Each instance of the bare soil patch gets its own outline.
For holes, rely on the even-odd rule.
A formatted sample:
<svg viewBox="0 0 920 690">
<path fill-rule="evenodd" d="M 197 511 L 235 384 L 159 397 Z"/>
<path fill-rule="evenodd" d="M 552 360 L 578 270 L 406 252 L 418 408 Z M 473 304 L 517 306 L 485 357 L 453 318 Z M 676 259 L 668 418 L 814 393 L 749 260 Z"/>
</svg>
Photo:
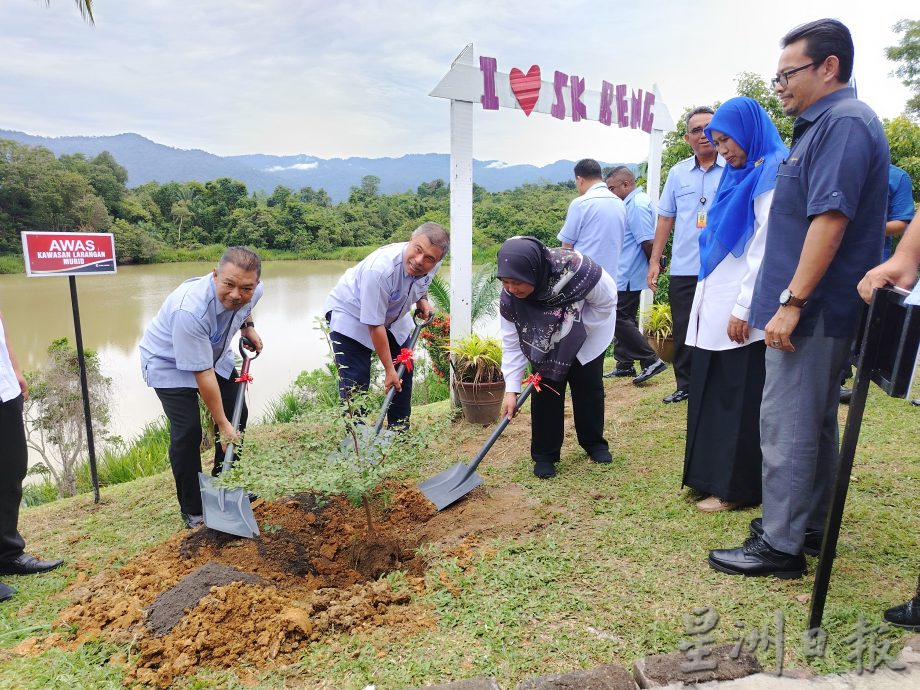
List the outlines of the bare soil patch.
<svg viewBox="0 0 920 690">
<path fill-rule="evenodd" d="M 119 643 L 132 642 L 139 655 L 128 666 L 127 680 L 166 688 L 179 676 L 193 673 L 200 667 L 234 667 L 244 664 L 262 668 L 294 663 L 302 647 L 330 635 L 390 625 L 406 634 L 436 624 L 431 610 L 413 600 L 413 594 L 423 592 L 426 564 L 417 547 L 431 543 L 454 555 L 469 555 L 483 538 L 513 537 L 538 528 L 538 519 L 521 487 L 514 485 L 493 489 L 479 488 L 449 510 L 439 514 L 416 488 L 390 484 L 383 491 L 390 497 L 386 508 L 376 510 L 374 535 L 367 532 L 364 510 L 338 497 L 323 501 L 309 494 L 253 505 L 262 533 L 257 539 L 242 539 L 204 528 L 179 533 L 115 570 L 80 577 L 66 594 L 72 603 L 61 612 L 54 632 L 49 637 L 25 640 L 16 651 L 35 654 L 52 646 L 74 647 L 87 640 L 103 638 Z M 407 585 L 395 591 L 381 574 L 404 571 Z"/>
</svg>

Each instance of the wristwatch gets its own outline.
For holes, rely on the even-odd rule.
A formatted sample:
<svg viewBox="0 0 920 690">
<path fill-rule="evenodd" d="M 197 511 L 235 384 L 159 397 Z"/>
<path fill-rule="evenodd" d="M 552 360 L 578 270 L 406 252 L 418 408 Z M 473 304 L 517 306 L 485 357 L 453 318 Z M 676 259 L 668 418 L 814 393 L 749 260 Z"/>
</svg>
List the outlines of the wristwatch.
<svg viewBox="0 0 920 690">
<path fill-rule="evenodd" d="M 802 308 L 807 304 L 807 300 L 798 298 L 787 288 L 780 293 L 779 302 L 780 306 L 790 306 Z"/>
<path fill-rule="evenodd" d="M 240 328 L 243 329 L 250 328 L 254 328 L 254 323 L 252 320 L 248 320 L 241 324 Z"/>
</svg>

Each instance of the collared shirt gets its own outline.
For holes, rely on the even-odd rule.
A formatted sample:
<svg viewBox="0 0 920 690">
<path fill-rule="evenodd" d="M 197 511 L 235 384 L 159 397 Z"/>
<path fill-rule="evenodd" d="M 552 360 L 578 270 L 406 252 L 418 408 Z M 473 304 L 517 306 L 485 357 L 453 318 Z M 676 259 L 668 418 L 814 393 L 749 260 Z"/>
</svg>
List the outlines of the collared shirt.
<svg viewBox="0 0 920 690">
<path fill-rule="evenodd" d="M 3 322 L 0 320 L 0 401 L 7 402 L 18 397 L 22 392 L 14 370 L 9 352 L 6 345 L 6 337 Z"/>
<path fill-rule="evenodd" d="M 593 185 L 582 195 L 572 201 L 568 209 L 565 222 L 557 237 L 560 242 L 572 245 L 574 249 L 591 258 L 612 276 L 616 275 L 619 255 L 626 224 L 626 211 L 624 203 L 601 182 Z"/>
<path fill-rule="evenodd" d="M 249 303 L 234 311 L 224 307 L 216 297 L 213 273 L 187 280 L 169 295 L 152 321 L 146 328 L 140 344 L 142 372 L 148 386 L 155 388 L 198 388 L 194 373 L 213 368 L 217 374 L 225 378 L 231 376 L 234 365 L 234 358 L 229 341 L 250 314 L 264 292 L 263 282 L 259 282 Z"/>
<path fill-rule="evenodd" d="M 752 305 L 751 326 L 763 329 L 779 308 L 779 295 L 789 284 L 798 266 L 803 246 L 813 217 L 835 210 L 849 219 L 839 247 L 826 272 L 808 299 L 794 333 L 798 336 L 810 336 L 822 314 L 825 335 L 832 337 L 852 337 L 857 328 L 861 302 L 855 287 L 868 270 L 877 265 L 882 249 L 886 219 L 889 151 L 884 131 L 876 114 L 867 105 L 856 99 L 853 89 L 845 87 L 823 97 L 800 114 L 794 123 L 793 144 L 786 161 L 780 165 L 770 215 L 765 255 L 755 287 Z"/>
<path fill-rule="evenodd" d="M 582 364 L 587 364 L 606 351 L 614 337 L 617 296 L 616 284 L 613 278 L 604 270 L 599 281 L 585 297 L 581 312 L 581 319 L 585 327 L 587 336 L 575 358 Z M 501 316 L 500 324 L 503 347 L 501 367 L 507 392 L 520 393 L 523 375 L 528 360 L 521 349 L 520 338 L 515 325 L 510 321 Z"/>
<path fill-rule="evenodd" d="M 702 227 L 698 226 L 698 220 L 712 205 L 726 163 L 719 155 L 713 163 L 705 172 L 699 165 L 695 155 L 674 165 L 670 170 L 658 204 L 657 215 L 675 219 L 670 266 L 670 275 L 685 276 L 698 276 L 700 267 L 699 250 L 699 237 Z"/>
<path fill-rule="evenodd" d="M 912 192 L 912 182 L 910 176 L 903 170 L 891 164 L 889 168 L 887 221 L 899 220 L 909 223 L 913 218 L 915 212 Z M 892 247 L 892 237 L 886 235 L 882 259 L 885 260 L 890 256 Z"/>
<path fill-rule="evenodd" d="M 428 274 L 416 278 L 406 272 L 403 264 L 404 254 L 408 241 L 380 247 L 355 266 L 348 269 L 330 293 L 324 305 L 324 313 L 331 312 L 330 329 L 353 339 L 374 350 L 368 327 L 383 325 L 392 333 L 397 343 L 403 343 L 413 331 L 413 323 L 409 311 L 413 304 L 426 295 L 432 279 L 441 266 L 441 262 L 437 263 Z"/>
<path fill-rule="evenodd" d="M 655 216 L 650 197 L 638 186 L 624 200 L 627 217 L 626 229 L 616 275 L 617 289 L 621 291 L 637 291 L 646 288 L 648 267 L 648 258 L 642 248 L 642 242 L 654 240 L 655 231 Z"/>
</svg>

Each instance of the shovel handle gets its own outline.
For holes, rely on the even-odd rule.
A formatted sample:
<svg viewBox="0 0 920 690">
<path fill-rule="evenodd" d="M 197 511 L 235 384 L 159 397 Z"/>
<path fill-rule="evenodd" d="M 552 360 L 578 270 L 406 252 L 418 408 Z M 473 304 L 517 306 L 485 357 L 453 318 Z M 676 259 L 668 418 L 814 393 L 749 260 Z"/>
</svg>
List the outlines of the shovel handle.
<svg viewBox="0 0 920 690">
<path fill-rule="evenodd" d="M 375 436 L 381 431 L 389 407 L 396 393 L 396 389 L 394 385 L 387 393 L 382 408 L 375 425 Z M 421 321 L 417 319 L 414 312 L 413 319 L 416 325 L 408 344 L 408 350 L 414 349 L 421 332 L 422 328 L 430 323 L 434 316 L 433 311 L 427 320 Z M 401 363 L 397 369 L 397 375 L 401 381 L 407 367 Z"/>
<path fill-rule="evenodd" d="M 240 423 L 247 385 L 248 374 L 251 362 L 261 354 L 254 351 L 255 345 L 247 338 L 241 335 L 239 345 L 239 350 L 243 360 L 240 371 L 240 377 L 242 380 L 238 388 L 231 420 L 234 430 L 238 430 Z M 227 446 L 221 471 L 221 475 L 229 471 L 231 466 L 234 454 L 234 445 L 231 441 Z M 244 344 L 247 344 L 253 348 L 252 352 L 243 348 Z"/>
<path fill-rule="evenodd" d="M 488 439 L 471 462 L 462 479 L 457 482 L 458 486 L 474 474 L 477 468 L 488 452 L 511 421 L 506 415 L 497 425 Z M 534 383 L 529 383 L 519 395 L 514 410 L 515 414 L 518 411 L 534 389 Z"/>
</svg>

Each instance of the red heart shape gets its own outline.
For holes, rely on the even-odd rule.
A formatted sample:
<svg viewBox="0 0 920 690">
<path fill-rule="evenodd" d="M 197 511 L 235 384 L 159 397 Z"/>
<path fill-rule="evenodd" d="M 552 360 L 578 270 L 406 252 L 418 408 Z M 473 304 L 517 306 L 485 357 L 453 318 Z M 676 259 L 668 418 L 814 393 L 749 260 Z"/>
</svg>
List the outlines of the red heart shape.
<svg viewBox="0 0 920 690">
<path fill-rule="evenodd" d="M 533 65 L 525 75 L 519 68 L 512 68 L 510 72 L 510 83 L 511 89 L 524 113 L 529 117 L 538 99 L 541 86 L 541 74 L 539 65 Z"/>
</svg>

